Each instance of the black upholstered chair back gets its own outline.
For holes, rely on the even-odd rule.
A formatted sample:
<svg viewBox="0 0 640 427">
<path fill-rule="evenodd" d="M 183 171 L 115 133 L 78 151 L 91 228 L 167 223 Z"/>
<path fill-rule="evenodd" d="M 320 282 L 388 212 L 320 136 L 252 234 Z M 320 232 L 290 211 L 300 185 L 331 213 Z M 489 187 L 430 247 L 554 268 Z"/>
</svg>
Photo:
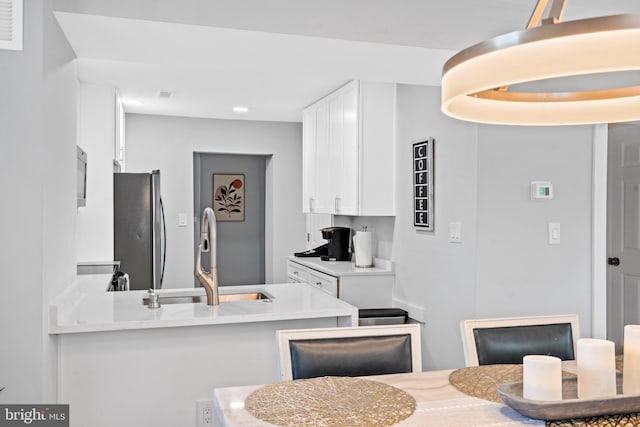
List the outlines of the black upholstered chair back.
<svg viewBox="0 0 640 427">
<path fill-rule="evenodd" d="M 277 332 L 277 336 L 280 364 L 280 379 L 285 380 L 311 378 L 322 376 L 363 376 L 413 372 L 420 372 L 422 368 L 421 345 L 421 327 L 419 323 L 406 324 L 380 325 L 368 326 L 282 330 Z"/>
<path fill-rule="evenodd" d="M 474 329 L 473 332 L 479 365 L 500 364 L 521 364 L 525 355 L 548 355 L 555 356 L 563 360 L 574 360 L 574 342 L 571 323 L 558 323 L 560 324 L 526 325 L 504 327 L 482 328 Z"/>
<path fill-rule="evenodd" d="M 343 338 L 300 340 L 289 341 L 293 379 L 300 379 L 324 376 L 363 376 L 412 372 L 411 337 L 408 333 L 401 335 L 355 337 Z"/>
<path fill-rule="evenodd" d="M 574 360 L 576 343 L 580 336 L 578 315 L 573 314 L 530 316 L 461 320 L 460 325 L 466 367 L 491 364 L 521 364 L 524 356 L 529 354 L 552 355 L 565 360 Z"/>
</svg>

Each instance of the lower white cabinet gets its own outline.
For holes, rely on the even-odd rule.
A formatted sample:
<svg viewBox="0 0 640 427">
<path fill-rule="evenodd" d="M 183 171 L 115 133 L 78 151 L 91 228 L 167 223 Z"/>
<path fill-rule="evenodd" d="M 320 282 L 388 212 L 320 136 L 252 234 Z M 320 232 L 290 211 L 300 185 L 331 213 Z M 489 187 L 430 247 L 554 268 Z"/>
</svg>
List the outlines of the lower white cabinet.
<svg viewBox="0 0 640 427">
<path fill-rule="evenodd" d="M 287 275 L 289 283 L 293 283 L 300 282 L 305 283 L 309 282 L 309 271 L 307 268 L 300 265 L 292 262 L 287 262 Z"/>
<path fill-rule="evenodd" d="M 331 274 L 313 268 L 309 264 L 313 266 L 314 262 L 309 262 L 304 266 L 305 261 L 301 259 L 300 263 L 289 259 L 287 263 L 288 282 L 308 283 L 335 297 L 343 300 L 361 309 L 374 308 L 387 308 L 392 307 L 392 289 L 395 277 L 392 272 L 386 272 L 382 274 L 378 271 L 360 271 L 356 274 L 352 273 L 343 273 L 336 271 Z"/>
<path fill-rule="evenodd" d="M 337 298 L 339 297 L 338 286 L 338 278 L 333 276 L 328 275 L 314 270 L 309 270 L 309 279 L 308 283 L 322 290 L 332 296 Z"/>
</svg>

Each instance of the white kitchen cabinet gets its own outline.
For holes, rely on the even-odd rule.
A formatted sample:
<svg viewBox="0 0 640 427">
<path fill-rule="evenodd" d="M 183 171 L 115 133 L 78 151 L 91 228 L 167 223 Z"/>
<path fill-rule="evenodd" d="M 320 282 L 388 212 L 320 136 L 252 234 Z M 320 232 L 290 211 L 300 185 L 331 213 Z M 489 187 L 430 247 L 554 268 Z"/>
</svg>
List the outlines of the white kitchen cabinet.
<svg viewBox="0 0 640 427">
<path fill-rule="evenodd" d="M 358 149 L 358 125 L 357 121 L 358 89 L 357 82 L 352 82 L 341 89 L 329 101 L 330 120 L 329 143 L 330 162 L 329 166 L 330 186 L 330 193 L 333 198 L 333 209 L 332 213 L 342 215 L 358 215 Z"/>
<path fill-rule="evenodd" d="M 303 212 L 344 215 L 395 216 L 394 190 L 395 92 L 395 84 L 352 81 L 306 108 L 303 113 Z"/>
<path fill-rule="evenodd" d="M 392 292 L 395 276 L 392 271 L 378 268 L 365 269 L 355 268 L 351 262 L 324 262 L 316 258 L 295 258 L 287 260 L 288 282 L 305 282 L 320 289 L 333 296 L 349 303 L 361 309 L 374 308 L 387 308 L 392 307 Z"/>
<path fill-rule="evenodd" d="M 287 277 L 289 283 L 294 283 L 298 282 L 303 283 L 309 283 L 309 270 L 307 268 L 292 262 L 287 262 Z"/>
<path fill-rule="evenodd" d="M 316 157 L 315 174 L 314 178 L 315 184 L 315 193 L 311 199 L 311 211 L 319 213 L 330 213 L 333 201 L 331 195 L 331 189 L 328 184 L 329 180 L 328 172 L 330 167 L 329 138 L 330 115 L 329 104 L 326 102 L 319 104 L 316 110 Z"/>
<path fill-rule="evenodd" d="M 338 278 L 333 276 L 328 275 L 314 270 L 309 270 L 308 275 L 309 279 L 308 283 L 314 286 L 332 296 L 336 298 L 339 296 L 338 289 Z"/>
<path fill-rule="evenodd" d="M 303 176 L 302 186 L 303 190 L 303 212 L 311 212 L 313 202 L 312 201 L 316 191 L 315 185 L 316 165 L 316 110 L 305 109 L 303 113 L 303 141 L 306 141 L 303 145 L 303 170 L 307 172 Z"/>
</svg>

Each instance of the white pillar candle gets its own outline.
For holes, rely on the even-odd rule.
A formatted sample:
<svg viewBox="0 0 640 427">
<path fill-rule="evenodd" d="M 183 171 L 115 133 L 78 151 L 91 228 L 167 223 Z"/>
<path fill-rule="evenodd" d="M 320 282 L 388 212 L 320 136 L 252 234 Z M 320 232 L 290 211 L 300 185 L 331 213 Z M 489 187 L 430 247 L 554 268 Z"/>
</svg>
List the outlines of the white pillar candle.
<svg viewBox="0 0 640 427">
<path fill-rule="evenodd" d="M 562 376 L 561 359 L 557 357 L 540 355 L 528 355 L 523 357 L 523 396 L 525 399 L 545 401 L 557 401 L 562 400 Z"/>
<path fill-rule="evenodd" d="M 616 395 L 615 347 L 614 343 L 610 341 L 598 339 L 579 339 L 577 345 L 577 369 L 578 373 L 577 382 L 577 396 L 582 399 Z"/>
<path fill-rule="evenodd" d="M 623 387 L 623 394 L 640 394 L 640 325 L 626 325 L 624 328 L 624 346 Z"/>
</svg>

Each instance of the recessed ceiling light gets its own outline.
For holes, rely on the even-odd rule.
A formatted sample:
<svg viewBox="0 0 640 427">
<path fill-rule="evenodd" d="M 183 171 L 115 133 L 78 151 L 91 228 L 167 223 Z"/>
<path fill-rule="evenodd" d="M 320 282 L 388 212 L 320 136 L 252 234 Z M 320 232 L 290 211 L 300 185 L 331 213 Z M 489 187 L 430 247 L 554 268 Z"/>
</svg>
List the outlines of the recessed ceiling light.
<svg viewBox="0 0 640 427">
<path fill-rule="evenodd" d="M 245 106 L 234 106 L 233 108 L 233 112 L 238 113 L 247 113 L 249 110 L 249 108 Z"/>
<path fill-rule="evenodd" d="M 159 91 L 158 93 L 158 97 L 161 98 L 172 98 L 174 94 L 174 92 L 170 91 Z"/>
</svg>

